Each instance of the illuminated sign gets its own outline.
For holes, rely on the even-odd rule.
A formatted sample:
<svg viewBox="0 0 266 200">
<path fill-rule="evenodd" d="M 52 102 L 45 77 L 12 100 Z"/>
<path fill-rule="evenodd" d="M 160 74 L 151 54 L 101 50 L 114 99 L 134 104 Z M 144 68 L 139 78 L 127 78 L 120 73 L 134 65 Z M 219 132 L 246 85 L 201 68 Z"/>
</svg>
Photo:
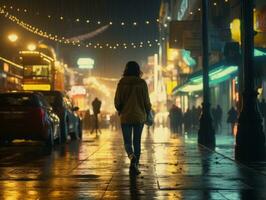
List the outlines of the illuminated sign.
<svg viewBox="0 0 266 200">
<path fill-rule="evenodd" d="M 47 84 L 24 84 L 23 86 L 23 90 L 31 90 L 46 91 L 50 91 L 51 89 L 51 85 Z"/>
<path fill-rule="evenodd" d="M 93 69 L 94 67 L 94 60 L 90 58 L 79 58 L 77 62 L 77 63 L 79 67 L 79 68 L 84 69 Z"/>
<path fill-rule="evenodd" d="M 71 96 L 80 95 L 86 95 L 86 88 L 83 86 L 73 86 L 72 85 L 71 90 L 70 92 Z"/>
<path fill-rule="evenodd" d="M 180 9 L 178 12 L 178 20 L 182 20 L 182 18 L 183 18 L 185 14 L 188 9 L 188 0 L 183 0 L 182 2 L 181 0 Z"/>
</svg>

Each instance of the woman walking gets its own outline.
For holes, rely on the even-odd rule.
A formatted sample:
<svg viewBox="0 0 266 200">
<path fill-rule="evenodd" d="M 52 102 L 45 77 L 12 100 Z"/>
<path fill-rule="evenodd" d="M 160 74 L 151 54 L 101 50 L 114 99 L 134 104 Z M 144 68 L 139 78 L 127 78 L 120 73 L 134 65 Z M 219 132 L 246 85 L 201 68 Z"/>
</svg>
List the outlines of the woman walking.
<svg viewBox="0 0 266 200">
<path fill-rule="evenodd" d="M 142 73 L 138 64 L 134 61 L 131 61 L 126 64 L 122 79 L 118 83 L 116 92 L 115 97 L 115 106 L 120 116 L 121 125 L 123 136 L 125 149 L 128 156 L 130 160 L 130 171 L 140 175 L 139 167 L 139 163 L 141 151 L 141 136 L 145 121 L 147 120 L 147 115 L 151 110 L 151 105 L 147 85 L 145 80 L 141 79 Z M 133 140 L 131 139 L 133 135 Z"/>
<path fill-rule="evenodd" d="M 230 123 L 231 125 L 231 134 L 234 135 L 234 128 L 238 120 L 238 113 L 236 109 L 232 106 L 230 110 L 229 109 L 228 114 L 227 123 Z"/>
</svg>

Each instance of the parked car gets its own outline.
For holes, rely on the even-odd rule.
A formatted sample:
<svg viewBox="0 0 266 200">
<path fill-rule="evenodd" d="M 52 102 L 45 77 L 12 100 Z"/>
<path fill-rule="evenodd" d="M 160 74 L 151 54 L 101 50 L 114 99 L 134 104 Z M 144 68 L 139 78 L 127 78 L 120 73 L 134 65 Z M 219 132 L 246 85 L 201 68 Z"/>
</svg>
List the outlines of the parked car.
<svg viewBox="0 0 266 200">
<path fill-rule="evenodd" d="M 59 118 L 53 111 L 52 107 L 48 104 L 43 95 L 35 92 L 10 92 L 6 93 L 0 93 L 0 142 L 3 143 L 7 142 L 11 142 L 16 139 L 21 139 L 42 141 L 46 142 L 47 150 L 50 153 L 54 145 L 55 139 L 60 144 L 60 122 Z"/>
<path fill-rule="evenodd" d="M 62 142 L 66 142 L 67 140 L 68 135 L 70 135 L 72 140 L 74 140 L 82 137 L 81 121 L 79 117 L 76 113 L 76 112 L 80 108 L 76 107 L 73 107 L 73 106 L 70 100 L 66 95 L 59 91 L 40 91 L 45 97 L 48 102 L 49 102 L 60 119 L 60 123 L 61 137 Z"/>
</svg>

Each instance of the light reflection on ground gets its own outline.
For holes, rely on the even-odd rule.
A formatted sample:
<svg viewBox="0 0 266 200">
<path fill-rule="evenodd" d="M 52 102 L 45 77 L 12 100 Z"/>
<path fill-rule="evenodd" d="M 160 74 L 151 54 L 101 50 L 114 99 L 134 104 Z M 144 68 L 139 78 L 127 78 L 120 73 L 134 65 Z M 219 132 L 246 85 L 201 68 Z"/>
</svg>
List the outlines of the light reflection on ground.
<svg viewBox="0 0 266 200">
<path fill-rule="evenodd" d="M 137 177 L 129 175 L 129 161 L 124 151 L 120 132 L 113 132 L 105 129 L 102 134 L 97 135 L 86 132 L 82 142 L 74 141 L 56 148 L 51 156 L 43 156 L 38 145 L 23 143 L 17 143 L 10 146 L 0 148 L 0 199 L 124 199 L 229 199 L 242 199 L 243 195 L 241 191 L 256 188 L 256 193 L 262 200 L 265 196 L 265 184 L 264 177 L 257 177 L 256 181 L 249 178 L 255 172 L 239 165 L 223 156 L 198 147 L 195 134 L 180 135 L 171 133 L 167 127 L 156 127 L 154 131 L 145 129 L 142 137 L 141 175 Z M 229 135 L 223 137 L 217 136 L 217 151 L 226 151 L 229 155 L 231 150 L 224 150 L 229 141 L 234 142 L 234 138 Z"/>
</svg>

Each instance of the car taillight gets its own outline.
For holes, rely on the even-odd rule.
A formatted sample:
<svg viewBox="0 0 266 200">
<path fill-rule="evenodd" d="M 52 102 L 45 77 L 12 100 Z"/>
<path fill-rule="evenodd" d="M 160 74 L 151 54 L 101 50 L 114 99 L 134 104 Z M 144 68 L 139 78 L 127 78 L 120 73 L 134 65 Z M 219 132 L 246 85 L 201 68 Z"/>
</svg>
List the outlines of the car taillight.
<svg viewBox="0 0 266 200">
<path fill-rule="evenodd" d="M 37 113 L 41 120 L 44 120 L 45 114 L 44 110 L 41 108 L 37 108 Z"/>
</svg>

